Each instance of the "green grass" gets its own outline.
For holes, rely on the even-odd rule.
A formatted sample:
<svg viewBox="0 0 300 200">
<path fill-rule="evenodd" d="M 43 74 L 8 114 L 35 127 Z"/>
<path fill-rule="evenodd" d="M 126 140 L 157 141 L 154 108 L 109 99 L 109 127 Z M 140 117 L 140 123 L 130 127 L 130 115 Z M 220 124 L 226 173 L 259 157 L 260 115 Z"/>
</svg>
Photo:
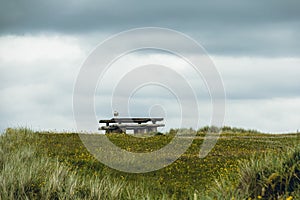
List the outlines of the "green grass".
<svg viewBox="0 0 300 200">
<path fill-rule="evenodd" d="M 190 147 L 180 158 L 170 165 L 157 171 L 141 174 L 132 174 L 118 171 L 110 168 L 97 161 L 88 151 L 82 143 L 78 134 L 72 133 L 60 133 L 34 132 L 28 129 L 8 129 L 0 138 L 0 199 L 145 199 L 229 199 L 233 198 L 238 199 L 256 198 L 269 199 L 282 199 L 292 196 L 299 199 L 298 179 L 299 161 L 298 157 L 300 138 L 300 134 L 278 135 L 264 134 L 253 131 L 237 132 L 241 129 L 231 129 L 227 127 L 215 146 L 208 156 L 203 159 L 198 157 L 204 135 L 203 130 L 197 132 L 199 136 L 195 139 Z M 109 134 L 109 139 L 121 148 L 134 152 L 149 152 L 157 150 L 170 142 L 174 135 L 158 135 L 146 138 L 138 138 L 122 134 Z M 105 137 L 103 134 L 96 137 Z"/>
<path fill-rule="evenodd" d="M 238 173 L 231 172 L 221 179 L 217 180 L 211 192 L 208 196 L 217 199 L 294 199 L 300 199 L 300 147 L 295 145 L 295 148 L 290 148 L 276 153 L 272 152 L 268 152 L 261 155 L 257 154 L 251 156 L 249 160 L 245 161 L 239 161 L 239 169 Z"/>
</svg>

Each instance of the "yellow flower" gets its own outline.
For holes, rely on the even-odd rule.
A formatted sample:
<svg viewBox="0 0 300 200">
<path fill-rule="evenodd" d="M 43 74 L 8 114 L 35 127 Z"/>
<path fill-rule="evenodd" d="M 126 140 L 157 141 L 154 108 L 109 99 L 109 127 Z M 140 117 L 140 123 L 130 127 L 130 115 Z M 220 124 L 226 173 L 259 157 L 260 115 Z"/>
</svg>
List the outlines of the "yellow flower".
<svg viewBox="0 0 300 200">
<path fill-rule="evenodd" d="M 263 197 L 259 195 L 257 198 L 260 199 Z"/>
<path fill-rule="evenodd" d="M 292 200 L 294 198 L 292 196 L 288 196 L 290 197 L 286 198 L 286 200 Z"/>
</svg>

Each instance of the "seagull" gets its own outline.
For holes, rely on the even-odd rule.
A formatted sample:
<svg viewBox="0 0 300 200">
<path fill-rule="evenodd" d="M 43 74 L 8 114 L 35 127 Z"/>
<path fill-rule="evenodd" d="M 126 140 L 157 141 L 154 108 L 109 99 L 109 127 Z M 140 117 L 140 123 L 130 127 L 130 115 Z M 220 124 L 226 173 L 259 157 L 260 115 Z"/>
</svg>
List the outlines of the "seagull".
<svg viewBox="0 0 300 200">
<path fill-rule="evenodd" d="M 113 113 L 114 117 L 116 117 L 120 114 L 116 111 L 114 111 L 114 115 Z"/>
</svg>

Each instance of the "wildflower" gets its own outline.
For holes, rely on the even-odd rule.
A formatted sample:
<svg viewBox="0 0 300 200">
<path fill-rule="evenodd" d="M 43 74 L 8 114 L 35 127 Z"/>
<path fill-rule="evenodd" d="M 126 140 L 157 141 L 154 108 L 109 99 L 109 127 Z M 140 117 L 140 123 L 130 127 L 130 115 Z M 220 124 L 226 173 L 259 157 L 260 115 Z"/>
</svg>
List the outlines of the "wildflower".
<svg viewBox="0 0 300 200">
<path fill-rule="evenodd" d="M 292 200 L 294 198 L 292 196 L 288 196 L 290 197 L 286 198 L 286 200 Z"/>
<path fill-rule="evenodd" d="M 194 191 L 194 200 L 197 200 L 197 195 Z"/>
<path fill-rule="evenodd" d="M 258 199 L 262 199 L 262 196 L 258 195 L 257 199 L 258 197 Z"/>
</svg>

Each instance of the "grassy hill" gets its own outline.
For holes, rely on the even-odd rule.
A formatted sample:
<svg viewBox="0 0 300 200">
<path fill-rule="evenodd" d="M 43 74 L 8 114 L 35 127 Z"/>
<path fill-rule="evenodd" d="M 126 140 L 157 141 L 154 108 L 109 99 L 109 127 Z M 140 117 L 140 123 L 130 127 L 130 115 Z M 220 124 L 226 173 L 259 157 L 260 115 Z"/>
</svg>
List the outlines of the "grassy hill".
<svg viewBox="0 0 300 200">
<path fill-rule="evenodd" d="M 15 129 L 7 129 L 5 133 L 0 136 L 0 199 L 146 199 L 290 199 L 300 199 L 300 134 L 264 134 L 253 131 L 241 131 L 244 129 L 232 129 L 227 127 L 214 148 L 204 160 L 198 157 L 205 130 L 199 130 L 190 148 L 177 160 L 172 164 L 157 171 L 141 174 L 132 174 L 117 171 L 102 164 L 91 155 L 82 143 L 78 134 L 74 133 L 60 133 L 38 132 L 23 128 Z M 158 135 L 146 138 L 138 138 L 123 134 L 108 134 L 109 139 L 121 148 L 134 152 L 147 152 L 157 150 L 172 140 L 176 130 L 172 130 L 169 135 Z M 97 137 L 105 137 L 103 134 Z"/>
</svg>

